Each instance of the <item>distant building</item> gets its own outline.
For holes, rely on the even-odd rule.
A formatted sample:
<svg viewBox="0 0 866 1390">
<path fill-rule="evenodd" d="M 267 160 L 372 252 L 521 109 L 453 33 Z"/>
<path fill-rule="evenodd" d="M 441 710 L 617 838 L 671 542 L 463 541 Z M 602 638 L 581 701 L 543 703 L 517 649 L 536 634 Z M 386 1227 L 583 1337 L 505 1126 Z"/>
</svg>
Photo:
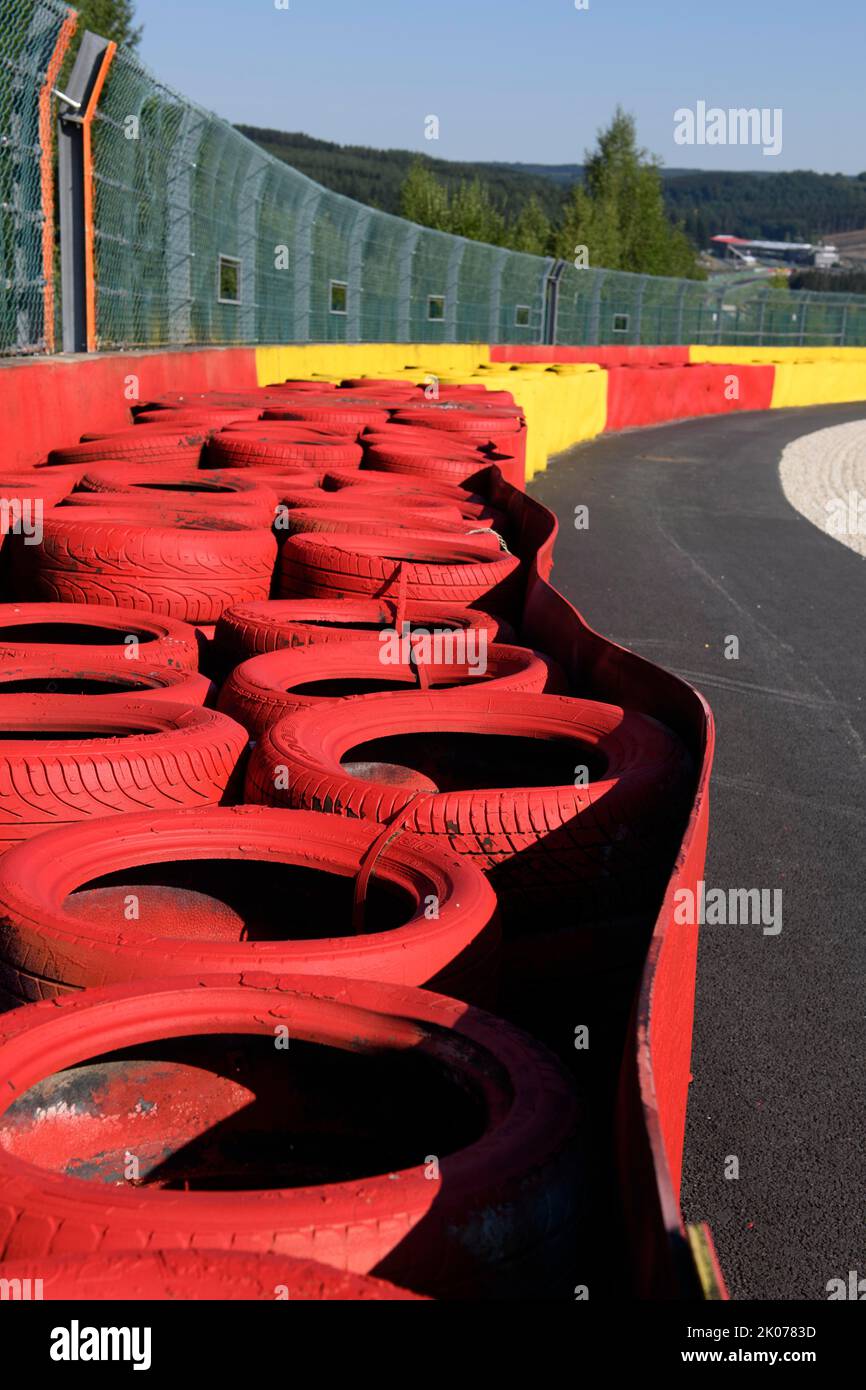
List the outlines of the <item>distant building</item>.
<svg viewBox="0 0 866 1390">
<path fill-rule="evenodd" d="M 748 239 L 726 234 L 720 234 L 711 238 L 711 246 L 714 254 L 724 259 L 731 259 L 741 264 L 753 266 L 761 264 L 810 265 L 824 269 L 839 265 L 841 258 L 835 246 L 806 243 L 797 243 Z"/>
</svg>

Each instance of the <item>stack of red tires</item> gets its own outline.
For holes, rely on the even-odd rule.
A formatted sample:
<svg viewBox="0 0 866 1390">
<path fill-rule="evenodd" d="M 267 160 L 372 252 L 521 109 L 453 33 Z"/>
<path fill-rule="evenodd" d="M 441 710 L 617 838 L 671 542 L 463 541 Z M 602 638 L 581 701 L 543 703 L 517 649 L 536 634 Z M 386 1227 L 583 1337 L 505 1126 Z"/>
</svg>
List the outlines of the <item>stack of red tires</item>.
<svg viewBox="0 0 866 1390">
<path fill-rule="evenodd" d="M 569 1298 L 584 1279 L 594 1186 L 586 1098 L 568 1062 L 562 1022 L 532 991 L 558 998 L 564 969 L 580 972 L 612 938 L 624 941 L 660 882 L 690 792 L 691 766 L 678 739 L 646 715 L 585 699 L 554 660 L 520 641 L 526 565 L 498 476 L 522 487 L 526 426 L 509 393 L 364 379 L 168 395 L 136 405 L 130 426 L 56 448 L 38 468 L 0 477 L 8 523 L 0 552 L 0 992 L 0 1276 L 44 1275 L 48 1298 Z"/>
</svg>

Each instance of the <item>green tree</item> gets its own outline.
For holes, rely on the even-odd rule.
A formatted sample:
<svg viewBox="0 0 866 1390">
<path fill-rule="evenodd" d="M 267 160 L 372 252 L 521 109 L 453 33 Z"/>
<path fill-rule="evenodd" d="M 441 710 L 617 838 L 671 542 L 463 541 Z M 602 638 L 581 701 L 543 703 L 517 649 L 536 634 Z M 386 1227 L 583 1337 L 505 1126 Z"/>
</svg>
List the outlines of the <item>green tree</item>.
<svg viewBox="0 0 866 1390">
<path fill-rule="evenodd" d="M 550 250 L 552 227 L 550 221 L 536 196 L 532 194 L 521 209 L 517 217 L 510 225 L 507 232 L 507 246 L 516 251 L 538 255 L 547 255 Z"/>
<path fill-rule="evenodd" d="M 129 48 L 136 48 L 142 35 L 142 27 L 134 24 L 135 13 L 133 0 L 78 0 L 74 7 L 79 13 L 77 36 L 79 40 L 84 31 L 88 30 Z"/>
<path fill-rule="evenodd" d="M 609 196 L 594 200 L 582 185 L 576 185 L 554 240 L 554 254 L 582 268 L 589 266 L 595 268 L 622 269 L 621 236 L 616 206 Z"/>
<path fill-rule="evenodd" d="M 58 85 L 62 91 L 74 63 L 84 32 L 89 31 L 130 49 L 136 49 L 141 37 L 143 27 L 134 25 L 134 0 L 77 0 L 73 7 L 77 10 L 79 17 L 77 26 L 63 65 Z"/>
<path fill-rule="evenodd" d="M 402 216 L 421 225 L 443 231 L 451 231 L 451 216 L 447 191 L 419 157 L 412 164 L 400 191 L 400 210 Z"/>
<path fill-rule="evenodd" d="M 450 206 L 451 232 L 466 238 L 492 244 L 504 244 L 506 230 L 505 219 L 493 202 L 488 189 L 479 178 L 468 181 L 462 181 L 451 198 Z"/>
<path fill-rule="evenodd" d="M 587 152 L 583 187 L 575 188 L 556 241 L 559 255 L 573 259 L 576 246 L 587 246 L 589 266 L 651 274 L 700 278 L 693 249 L 683 230 L 671 223 L 665 210 L 659 162 L 638 146 L 634 118 L 618 107 L 609 126 L 599 132 L 596 150 Z"/>
</svg>

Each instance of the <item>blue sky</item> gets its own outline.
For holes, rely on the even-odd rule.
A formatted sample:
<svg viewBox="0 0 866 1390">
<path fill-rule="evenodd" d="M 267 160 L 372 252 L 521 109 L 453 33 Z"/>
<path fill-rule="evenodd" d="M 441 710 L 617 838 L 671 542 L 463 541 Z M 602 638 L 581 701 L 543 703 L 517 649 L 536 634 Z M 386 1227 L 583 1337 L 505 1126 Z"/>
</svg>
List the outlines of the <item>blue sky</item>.
<svg viewBox="0 0 866 1390">
<path fill-rule="evenodd" d="M 168 83 L 233 121 L 297 131 L 342 143 L 417 149 L 446 158 L 578 163 L 618 101 L 636 115 L 641 142 L 670 165 L 722 169 L 802 169 L 854 173 L 866 170 L 866 3 L 862 0 L 715 0 L 589 0 L 589 10 L 576 10 L 574 0 L 288 0 L 290 9 L 277 9 L 280 0 L 137 0 L 137 19 L 145 26 L 140 57 Z M 680 146 L 673 141 L 674 111 L 702 101 L 711 107 L 782 108 L 783 151 L 772 159 L 750 145 Z M 424 118 L 434 113 L 440 120 L 439 141 L 424 140 Z"/>
</svg>

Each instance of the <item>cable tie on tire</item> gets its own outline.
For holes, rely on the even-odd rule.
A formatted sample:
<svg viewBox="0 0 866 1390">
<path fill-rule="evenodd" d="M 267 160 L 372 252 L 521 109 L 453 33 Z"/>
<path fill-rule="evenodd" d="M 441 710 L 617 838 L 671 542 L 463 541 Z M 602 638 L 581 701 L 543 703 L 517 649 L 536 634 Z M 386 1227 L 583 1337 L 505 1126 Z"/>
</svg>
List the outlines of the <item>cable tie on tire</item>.
<svg viewBox="0 0 866 1390">
<path fill-rule="evenodd" d="M 474 528 L 466 532 L 467 535 L 482 534 L 488 536 L 493 535 L 498 539 L 501 551 L 507 554 L 511 554 L 507 543 L 502 534 L 490 528 Z"/>
<path fill-rule="evenodd" d="M 373 840 L 362 856 L 358 874 L 355 881 L 352 914 L 352 935 L 360 935 L 363 931 L 367 888 L 376 864 L 380 856 L 397 837 L 405 831 L 405 819 L 421 797 L 430 796 L 434 793 L 419 790 L 412 793 L 409 800 L 382 829 L 380 834 Z"/>
</svg>

